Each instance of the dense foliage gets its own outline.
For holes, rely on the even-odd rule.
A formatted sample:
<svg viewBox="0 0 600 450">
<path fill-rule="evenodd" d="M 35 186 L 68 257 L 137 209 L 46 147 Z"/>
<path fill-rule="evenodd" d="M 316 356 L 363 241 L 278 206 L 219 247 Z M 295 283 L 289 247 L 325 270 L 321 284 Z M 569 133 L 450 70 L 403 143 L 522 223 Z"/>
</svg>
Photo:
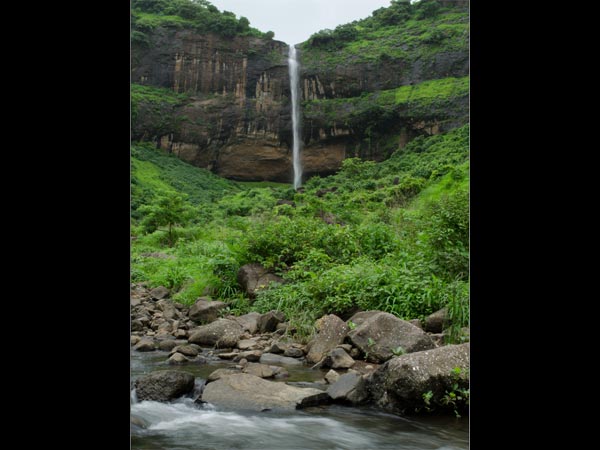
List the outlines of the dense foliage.
<svg viewBox="0 0 600 450">
<path fill-rule="evenodd" d="M 146 281 L 151 286 L 165 285 L 174 291 L 174 299 L 187 303 L 206 293 L 229 302 L 231 312 L 283 310 L 301 336 L 308 336 L 316 319 L 325 313 L 336 313 L 345 318 L 358 309 L 381 309 L 406 319 L 421 318 L 447 305 L 453 319 L 450 332 L 455 341 L 460 341 L 460 328 L 469 322 L 468 234 L 469 128 L 465 126 L 442 135 L 416 139 L 382 163 L 349 158 L 336 175 L 324 178 L 312 177 L 298 193 L 288 185 L 259 186 L 219 180 L 213 175 L 163 154 L 147 145 L 134 145 L 132 171 L 133 234 L 131 269 L 133 281 Z M 263 291 L 252 304 L 235 281 L 238 267 L 251 262 L 260 262 L 284 278 L 286 282 Z M 171 218 L 172 232 L 148 227 L 148 211 Z M 189 198 L 172 196 L 177 208 L 171 208 L 165 198 L 165 190 L 189 194 Z M 151 205 L 149 210 L 139 207 L 140 203 Z M 174 216 L 169 216 L 169 209 L 176 209 Z"/>
<path fill-rule="evenodd" d="M 240 35 L 273 38 L 274 32 L 263 33 L 256 29 L 251 27 L 249 20 L 245 17 L 236 18 L 234 13 L 227 11 L 220 12 L 219 9 L 206 0 L 132 0 L 131 4 L 132 10 L 132 41 L 143 45 L 148 43 L 146 32 L 160 26 L 182 28 L 191 28 L 203 33 L 210 32 L 229 37 Z"/>
</svg>

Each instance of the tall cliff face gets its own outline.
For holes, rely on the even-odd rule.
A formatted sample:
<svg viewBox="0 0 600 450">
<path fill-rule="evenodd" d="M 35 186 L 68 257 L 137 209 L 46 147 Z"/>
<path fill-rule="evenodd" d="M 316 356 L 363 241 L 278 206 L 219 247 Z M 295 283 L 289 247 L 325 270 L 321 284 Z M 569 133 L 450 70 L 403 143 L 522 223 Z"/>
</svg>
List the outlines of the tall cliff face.
<svg viewBox="0 0 600 450">
<path fill-rule="evenodd" d="M 290 86 L 287 65 L 288 45 L 276 40 L 246 36 L 229 38 L 175 26 L 154 27 L 143 42 L 132 41 L 132 83 L 148 87 L 132 103 L 132 139 L 137 140 L 153 140 L 161 148 L 197 166 L 207 168 L 224 177 L 241 180 L 268 180 L 290 182 L 292 178 Z M 415 136 L 436 133 L 464 123 L 468 120 L 468 89 L 455 87 L 468 75 L 467 35 L 459 35 L 467 16 L 455 13 L 435 21 L 444 32 L 433 37 L 424 52 L 413 49 L 424 47 L 418 41 L 428 23 L 415 22 L 400 38 L 415 37 L 412 42 L 400 42 L 391 28 L 384 36 L 378 31 L 346 43 L 340 48 L 306 44 L 300 48 L 304 147 L 302 156 L 305 175 L 333 173 L 347 156 L 360 156 L 380 160 Z M 451 80 L 452 90 L 445 89 L 440 103 L 438 89 L 422 89 L 424 83 Z M 158 101 L 152 91 L 154 87 L 164 89 L 179 95 L 167 101 Z"/>
</svg>

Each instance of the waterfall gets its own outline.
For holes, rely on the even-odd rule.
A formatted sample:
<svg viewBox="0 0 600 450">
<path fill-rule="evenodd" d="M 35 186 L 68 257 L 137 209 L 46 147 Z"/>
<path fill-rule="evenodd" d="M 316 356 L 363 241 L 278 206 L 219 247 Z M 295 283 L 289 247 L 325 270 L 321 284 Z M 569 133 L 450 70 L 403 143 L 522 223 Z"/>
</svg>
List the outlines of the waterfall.
<svg viewBox="0 0 600 450">
<path fill-rule="evenodd" d="M 292 116 L 293 138 L 293 160 L 294 182 L 294 189 L 300 188 L 302 180 L 302 168 L 300 158 L 301 143 L 300 134 L 300 94 L 299 65 L 296 48 L 290 44 L 288 61 L 290 81 L 290 86 L 292 101 Z"/>
</svg>

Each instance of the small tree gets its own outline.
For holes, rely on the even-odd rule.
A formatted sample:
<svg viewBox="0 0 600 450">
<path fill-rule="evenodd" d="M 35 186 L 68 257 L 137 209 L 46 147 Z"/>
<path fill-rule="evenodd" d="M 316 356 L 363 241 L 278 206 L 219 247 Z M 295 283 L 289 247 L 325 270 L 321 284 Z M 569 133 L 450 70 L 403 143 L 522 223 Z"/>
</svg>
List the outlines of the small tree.
<svg viewBox="0 0 600 450">
<path fill-rule="evenodd" d="M 147 232 L 152 232 L 157 230 L 161 227 L 167 227 L 167 231 L 169 246 L 174 244 L 173 227 L 179 225 L 184 225 L 190 221 L 193 208 L 186 201 L 188 195 L 178 193 L 174 191 L 160 191 L 150 204 L 142 206 L 137 210 L 143 214 L 143 218 L 141 224 Z"/>
</svg>

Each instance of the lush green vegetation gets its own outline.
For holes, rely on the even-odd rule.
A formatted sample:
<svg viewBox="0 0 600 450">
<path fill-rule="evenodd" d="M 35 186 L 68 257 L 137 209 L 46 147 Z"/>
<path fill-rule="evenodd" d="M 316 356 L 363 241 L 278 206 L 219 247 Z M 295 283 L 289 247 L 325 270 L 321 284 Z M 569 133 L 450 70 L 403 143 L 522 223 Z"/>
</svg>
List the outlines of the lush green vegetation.
<svg viewBox="0 0 600 450">
<path fill-rule="evenodd" d="M 187 97 L 185 94 L 179 94 L 169 89 L 150 86 L 145 86 L 133 83 L 130 86 L 130 98 L 132 133 L 134 139 L 139 140 L 153 139 L 177 131 L 185 117 L 181 116 L 176 113 L 179 107 L 185 104 Z"/>
<path fill-rule="evenodd" d="M 452 315 L 451 338 L 460 342 L 460 328 L 469 322 L 468 234 L 469 128 L 465 126 L 443 135 L 415 139 L 383 163 L 347 158 L 338 174 L 326 178 L 312 177 L 300 193 L 285 185 L 254 186 L 224 181 L 161 153 L 147 145 L 133 146 L 132 180 L 133 234 L 131 267 L 132 281 L 145 281 L 151 286 L 165 285 L 173 291 L 175 300 L 187 303 L 206 293 L 229 302 L 231 312 L 283 310 L 301 337 L 310 335 L 315 320 L 324 314 L 335 313 L 347 318 L 356 309 L 381 309 L 406 319 L 423 317 L 447 305 Z M 261 262 L 287 281 L 262 292 L 252 304 L 235 281 L 239 267 L 249 262 Z M 152 211 L 159 217 L 168 218 L 159 223 L 147 218 Z M 174 192 L 171 203 L 165 199 L 165 191 Z M 147 210 L 139 204 L 150 204 Z M 165 231 L 170 223 L 172 232 Z"/>
<path fill-rule="evenodd" d="M 132 42 L 142 45 L 149 45 L 147 33 L 159 27 L 190 28 L 203 33 L 210 32 L 229 37 L 241 35 L 271 38 L 275 36 L 273 32 L 264 33 L 250 26 L 249 20 L 244 17 L 237 18 L 234 13 L 227 11 L 221 12 L 207 0 L 132 0 L 131 4 L 132 8 Z"/>
<path fill-rule="evenodd" d="M 465 9 L 451 8 L 443 8 L 434 0 L 425 0 L 412 4 L 399 0 L 392 0 L 389 7 L 376 10 L 368 18 L 339 26 L 334 30 L 322 30 L 312 35 L 308 41 L 303 44 L 302 55 L 303 65 L 308 68 L 319 68 L 358 63 L 396 60 L 414 61 L 418 59 L 426 60 L 441 52 L 464 51 L 468 48 L 468 34 L 469 30 L 468 13 Z"/>
</svg>

